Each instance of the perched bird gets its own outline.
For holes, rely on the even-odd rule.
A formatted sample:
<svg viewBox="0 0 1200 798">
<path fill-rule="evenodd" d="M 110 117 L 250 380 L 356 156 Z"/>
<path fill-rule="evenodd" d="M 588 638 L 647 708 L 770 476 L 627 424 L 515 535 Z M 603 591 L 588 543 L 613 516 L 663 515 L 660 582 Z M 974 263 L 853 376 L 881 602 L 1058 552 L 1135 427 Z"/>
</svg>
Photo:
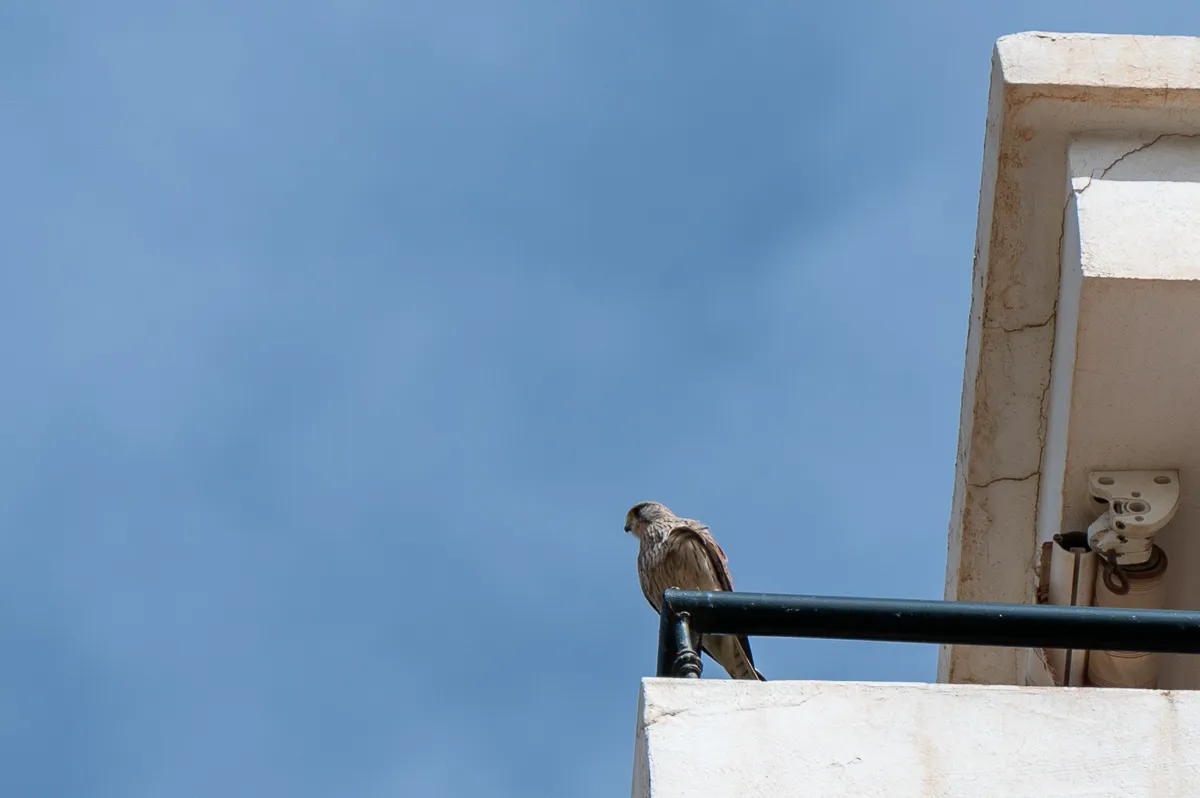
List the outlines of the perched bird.
<svg viewBox="0 0 1200 798">
<path fill-rule="evenodd" d="M 637 564 L 639 580 L 643 593 L 656 612 L 660 610 L 663 591 L 668 588 L 715 591 L 732 591 L 733 587 L 725 555 L 711 535 L 708 527 L 695 520 L 679 518 L 668 507 L 656 502 L 643 502 L 633 506 L 627 513 L 624 530 L 638 538 L 640 543 Z M 765 681 L 765 677 L 755 668 L 749 643 L 745 636 L 703 635 L 701 649 L 725 669 L 732 678 Z"/>
</svg>

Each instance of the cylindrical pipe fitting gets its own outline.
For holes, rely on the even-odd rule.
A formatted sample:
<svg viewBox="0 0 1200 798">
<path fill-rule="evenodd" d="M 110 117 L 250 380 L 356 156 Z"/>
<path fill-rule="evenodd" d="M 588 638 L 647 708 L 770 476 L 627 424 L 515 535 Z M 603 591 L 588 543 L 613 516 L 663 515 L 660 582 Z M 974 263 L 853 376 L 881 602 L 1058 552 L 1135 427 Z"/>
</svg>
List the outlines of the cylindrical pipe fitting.
<svg viewBox="0 0 1200 798">
<path fill-rule="evenodd" d="M 1165 601 L 1165 579 L 1167 560 L 1165 553 L 1155 544 L 1148 561 L 1131 566 L 1116 565 L 1117 572 L 1109 561 L 1101 564 L 1094 579 L 1094 605 L 1100 607 L 1135 609 L 1163 609 Z M 1158 679 L 1158 654 L 1131 652 L 1093 651 L 1089 654 L 1087 671 L 1089 684 L 1099 687 L 1156 688 Z"/>
<path fill-rule="evenodd" d="M 1055 535 L 1050 558 L 1047 603 L 1063 606 L 1090 606 L 1093 601 L 1097 570 L 1098 556 L 1087 549 L 1087 535 L 1081 531 Z M 1064 686 L 1082 686 L 1087 669 L 1088 652 L 1084 650 L 1046 649 L 1046 659 L 1051 668 L 1058 683 Z"/>
</svg>

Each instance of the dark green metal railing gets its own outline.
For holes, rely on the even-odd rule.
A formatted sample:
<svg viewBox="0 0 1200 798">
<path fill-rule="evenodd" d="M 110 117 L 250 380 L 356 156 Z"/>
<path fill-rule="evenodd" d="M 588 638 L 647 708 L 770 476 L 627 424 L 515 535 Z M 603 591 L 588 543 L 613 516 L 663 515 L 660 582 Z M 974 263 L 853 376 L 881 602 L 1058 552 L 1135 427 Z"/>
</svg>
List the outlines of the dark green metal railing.
<svg viewBox="0 0 1200 798">
<path fill-rule="evenodd" d="M 1200 650 L 1200 612 L 1176 610 L 1143 610 L 1064 606 L 832 597 L 734 592 L 688 591 L 669 589 L 664 592 L 660 620 L 657 675 L 697 678 L 701 671 L 699 651 L 701 635 L 712 634 L 839 639 L 1030 648 L 1199 654 Z"/>
</svg>

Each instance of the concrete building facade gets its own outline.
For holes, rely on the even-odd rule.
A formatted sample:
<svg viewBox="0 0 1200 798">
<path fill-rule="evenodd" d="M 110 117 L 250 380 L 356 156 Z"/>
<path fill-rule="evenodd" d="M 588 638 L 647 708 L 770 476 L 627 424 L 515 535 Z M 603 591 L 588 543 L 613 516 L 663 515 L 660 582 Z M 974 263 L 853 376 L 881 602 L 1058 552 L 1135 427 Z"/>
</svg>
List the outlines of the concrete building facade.
<svg viewBox="0 0 1200 798">
<path fill-rule="evenodd" d="M 1000 38 L 993 54 L 956 470 L 947 543 L 946 600 L 1200 609 L 1200 544 L 1191 533 L 1200 523 L 1200 199 L 1200 38 L 1028 33 Z M 633 783 L 633 796 L 735 795 L 740 796 L 1200 796 L 1200 696 L 1200 657 L 944 646 L 935 685 L 646 679 L 641 686 Z"/>
</svg>

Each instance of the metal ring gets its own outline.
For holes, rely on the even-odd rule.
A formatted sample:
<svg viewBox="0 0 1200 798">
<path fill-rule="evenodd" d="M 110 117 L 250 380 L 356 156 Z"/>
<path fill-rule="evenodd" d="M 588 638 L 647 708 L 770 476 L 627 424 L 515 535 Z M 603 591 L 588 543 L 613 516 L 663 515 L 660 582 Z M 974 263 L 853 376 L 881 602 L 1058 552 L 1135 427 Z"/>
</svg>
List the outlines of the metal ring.
<svg viewBox="0 0 1200 798">
<path fill-rule="evenodd" d="M 1160 576 L 1166 571 L 1168 563 L 1167 554 L 1159 547 L 1153 544 L 1150 558 L 1146 562 L 1136 565 L 1122 566 L 1126 576 L 1131 579 L 1150 579 Z"/>
<path fill-rule="evenodd" d="M 1103 571 L 1103 581 L 1106 587 L 1113 593 L 1117 595 L 1126 595 L 1130 589 L 1130 583 L 1124 569 L 1117 561 L 1117 556 L 1114 551 L 1106 552 L 1102 561 Z"/>
</svg>

